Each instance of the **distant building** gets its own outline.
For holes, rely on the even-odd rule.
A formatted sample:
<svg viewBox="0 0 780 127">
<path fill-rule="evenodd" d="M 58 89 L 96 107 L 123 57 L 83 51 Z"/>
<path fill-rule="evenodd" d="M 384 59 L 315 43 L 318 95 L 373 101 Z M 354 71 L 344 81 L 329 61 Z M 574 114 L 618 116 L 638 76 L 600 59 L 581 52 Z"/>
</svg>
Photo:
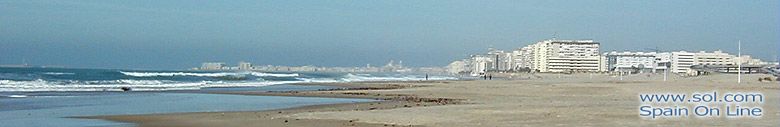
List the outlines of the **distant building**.
<svg viewBox="0 0 780 127">
<path fill-rule="evenodd" d="M 736 56 L 725 53 L 719 50 L 710 53 L 703 51 L 701 51 L 697 53 L 695 53 L 694 61 L 694 65 L 736 65 L 736 61 L 733 59 L 737 57 Z"/>
<path fill-rule="evenodd" d="M 495 66 L 493 59 L 494 61 L 494 59 L 490 57 L 481 55 L 473 55 L 471 59 L 473 65 L 472 67 L 471 74 L 472 76 L 476 76 L 483 75 Z"/>
<path fill-rule="evenodd" d="M 225 65 L 224 63 L 214 62 L 209 62 L 207 63 L 203 63 L 200 69 L 203 70 L 219 70 L 224 69 L 222 68 L 226 66 Z"/>
<path fill-rule="evenodd" d="M 403 61 L 400 61 L 396 63 L 394 60 L 391 60 L 390 62 L 381 68 L 382 72 L 398 72 L 409 71 L 408 69 L 404 68 L 403 63 Z"/>
<path fill-rule="evenodd" d="M 541 72 L 599 72 L 604 71 L 603 64 L 605 64 L 599 52 L 599 43 L 592 40 L 558 40 L 552 39 L 539 42 L 528 46 L 532 50 L 533 57 L 531 69 Z"/>
<path fill-rule="evenodd" d="M 777 62 L 773 63 L 768 62 L 757 59 L 751 58 L 751 56 L 747 55 L 743 55 L 740 57 L 734 57 L 733 61 L 736 63 L 742 62 L 742 65 L 770 65 L 777 64 Z"/>
<path fill-rule="evenodd" d="M 523 70 L 527 69 L 530 70 L 534 65 L 534 53 L 533 46 L 528 46 L 520 48 L 513 52 L 514 56 L 515 64 L 515 70 Z"/>
<path fill-rule="evenodd" d="M 690 67 L 695 64 L 695 53 L 692 53 L 684 51 L 679 51 L 677 52 L 671 52 L 670 59 L 670 72 L 677 73 L 692 73 L 693 71 Z"/>
<path fill-rule="evenodd" d="M 486 54 L 471 55 L 471 57 L 454 62 L 448 65 L 448 72 L 455 74 L 460 74 L 466 72 L 474 76 L 484 75 L 489 72 L 496 72 L 500 73 L 509 72 L 600 72 L 609 71 L 647 73 L 650 72 L 655 73 L 664 72 L 692 75 L 696 75 L 713 71 L 723 71 L 728 72 L 733 69 L 738 65 L 749 66 L 747 71 L 751 71 L 750 68 L 763 67 L 778 63 L 770 63 L 759 60 L 746 55 L 740 57 L 723 52 L 719 50 L 711 52 L 702 51 L 696 52 L 677 51 L 673 52 L 614 52 L 600 53 L 600 43 L 592 40 L 561 40 L 552 39 L 545 40 L 519 48 L 510 52 L 490 48 Z"/>
<path fill-rule="evenodd" d="M 248 62 L 242 62 L 244 61 L 238 63 L 238 70 L 252 70 L 253 68 L 252 64 Z"/>
<path fill-rule="evenodd" d="M 490 67 L 485 71 L 498 72 L 505 72 L 512 71 L 513 69 L 513 65 L 515 64 L 512 57 L 513 57 L 512 53 L 508 53 L 502 50 L 498 50 L 491 48 L 490 48 L 486 56 L 484 57 L 490 57 L 491 60 L 493 65 L 488 66 Z"/>
<path fill-rule="evenodd" d="M 660 53 L 656 53 L 655 55 L 655 59 L 654 61 L 656 65 L 654 71 L 657 73 L 664 73 L 668 71 L 669 71 L 671 64 L 671 53 L 667 52 L 664 52 Z"/>
<path fill-rule="evenodd" d="M 607 63 L 607 71 L 617 71 L 624 72 L 641 73 L 654 72 L 656 68 L 655 69 L 656 63 L 656 53 L 654 52 L 614 52 L 604 53 Z"/>
<path fill-rule="evenodd" d="M 451 74 L 459 74 L 463 73 L 468 72 L 468 69 L 465 62 L 462 60 L 457 60 L 459 61 L 454 61 L 447 66 L 447 72 Z"/>
</svg>

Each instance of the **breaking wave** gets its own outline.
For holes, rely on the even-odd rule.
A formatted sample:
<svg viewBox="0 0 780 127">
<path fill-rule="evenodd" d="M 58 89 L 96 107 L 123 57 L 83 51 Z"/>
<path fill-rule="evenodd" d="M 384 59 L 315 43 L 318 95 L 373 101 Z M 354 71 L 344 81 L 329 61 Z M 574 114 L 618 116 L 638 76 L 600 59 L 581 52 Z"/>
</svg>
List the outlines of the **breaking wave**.
<svg viewBox="0 0 780 127">
<path fill-rule="evenodd" d="M 26 98 L 29 96 L 25 95 L 8 95 L 5 97 L 12 98 Z"/>
<path fill-rule="evenodd" d="M 73 75 L 76 73 L 72 73 L 58 72 L 46 72 L 42 74 L 51 75 Z"/>
<path fill-rule="evenodd" d="M 262 77 L 296 77 L 301 76 L 297 73 L 289 74 L 280 74 L 270 73 L 254 72 L 250 72 L 251 75 Z"/>
<path fill-rule="evenodd" d="M 199 73 L 179 72 L 129 72 L 121 71 L 119 72 L 125 75 L 137 77 L 161 77 L 166 76 L 164 77 L 177 76 L 190 76 L 209 77 L 220 77 L 238 75 L 240 74 L 235 73 L 228 73 L 224 72 L 214 73 Z"/>
<path fill-rule="evenodd" d="M 140 71 L 97 69 L 31 69 L 27 70 L 7 69 L 0 68 L 0 88 L 0 92 L 27 92 L 50 91 L 123 91 L 129 88 L 133 91 L 158 91 L 181 90 L 195 90 L 213 87 L 256 87 L 281 84 L 304 83 L 326 83 L 349 82 L 374 81 L 415 81 L 426 80 L 426 75 L 421 75 L 386 73 L 372 73 L 368 74 L 350 73 L 321 73 L 317 72 L 297 73 L 262 72 L 247 71 L 229 72 L 176 71 Z M 457 79 L 451 77 L 433 76 L 429 76 L 427 80 L 444 80 Z M 0 95 L 3 98 L 22 98 L 26 96 L 8 96 Z"/>
<path fill-rule="evenodd" d="M 183 72 L 130 72 L 120 71 L 122 74 L 135 77 L 161 77 L 182 76 L 186 76 L 209 77 L 215 77 L 238 76 L 243 76 L 248 74 L 251 75 L 261 77 L 296 77 L 300 76 L 300 75 L 296 73 L 288 74 L 266 73 L 260 72 L 223 72 L 205 73 Z"/>
<path fill-rule="evenodd" d="M 132 88 L 133 91 L 156 91 L 179 90 L 195 90 L 203 88 L 216 87 L 256 87 L 280 84 L 298 83 L 303 81 L 271 81 L 249 82 L 232 82 L 212 81 L 190 82 L 181 82 L 162 80 L 122 80 L 100 81 L 46 81 L 38 79 L 40 80 L 24 81 L 0 80 L 0 92 L 8 92 L 12 91 L 17 92 L 53 91 L 122 91 L 122 87 Z"/>
</svg>

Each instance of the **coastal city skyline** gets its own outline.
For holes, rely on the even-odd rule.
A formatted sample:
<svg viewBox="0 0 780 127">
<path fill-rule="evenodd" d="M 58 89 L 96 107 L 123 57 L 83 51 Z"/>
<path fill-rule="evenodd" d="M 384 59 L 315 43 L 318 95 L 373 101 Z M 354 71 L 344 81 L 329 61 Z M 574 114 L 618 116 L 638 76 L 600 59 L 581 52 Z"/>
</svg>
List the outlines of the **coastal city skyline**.
<svg viewBox="0 0 780 127">
<path fill-rule="evenodd" d="M 195 2 L 169 1 L 164 3 L 141 1 L 134 2 L 104 1 L 2 1 L 0 11 L 5 27 L 0 28 L 0 65 L 28 63 L 34 65 L 86 68 L 163 69 L 186 69 L 207 61 L 248 61 L 259 65 L 314 66 L 349 66 L 358 67 L 366 64 L 381 65 L 392 59 L 405 61 L 408 66 L 418 67 L 429 66 L 446 66 L 451 60 L 464 58 L 474 53 L 484 52 L 488 48 L 508 50 L 553 37 L 572 39 L 594 39 L 602 43 L 601 51 L 642 51 L 648 48 L 671 51 L 687 50 L 692 51 L 709 51 L 720 50 L 731 53 L 736 52 L 736 42 L 742 40 L 743 53 L 771 62 L 776 58 L 780 32 L 779 16 L 774 13 L 778 10 L 778 3 L 770 1 L 750 1 L 746 2 L 728 1 L 705 4 L 701 1 L 631 1 L 609 2 L 559 1 L 449 1 L 445 4 L 429 1 L 389 2 L 343 1 L 265 1 Z"/>
<path fill-rule="evenodd" d="M 634 1 L 616 0 L 581 1 L 563 0 L 431 0 L 409 1 L 387 0 L 233 0 L 226 1 L 157 0 L 0 0 L 0 126 L 27 127 L 96 127 L 119 126 L 156 127 L 514 127 L 582 126 L 593 127 L 656 126 L 776 126 L 780 123 L 780 58 L 780 0 L 737 1 L 677 0 Z"/>
<path fill-rule="evenodd" d="M 367 63 L 362 66 L 325 66 L 314 64 L 299 63 L 294 65 L 253 64 L 253 62 L 242 60 L 237 62 L 236 66 L 231 66 L 222 61 L 210 61 L 202 62 L 201 67 L 179 68 L 177 69 L 202 70 L 244 70 L 267 71 L 280 71 L 284 72 L 309 71 L 314 72 L 318 71 L 335 72 L 430 72 L 443 74 L 448 73 L 455 74 L 459 72 L 483 73 L 491 68 L 495 70 L 501 70 L 506 71 L 510 70 L 517 71 L 512 68 L 522 68 L 529 69 L 534 68 L 529 58 L 525 58 L 525 62 L 519 58 L 513 58 L 510 56 L 521 57 L 534 57 L 525 50 L 529 50 L 530 46 L 536 45 L 541 42 L 559 42 L 590 43 L 596 45 L 587 51 L 593 50 L 594 60 L 599 62 L 594 64 L 594 68 L 584 72 L 601 72 L 616 71 L 613 64 L 606 59 L 611 56 L 623 56 L 628 55 L 632 56 L 641 55 L 646 55 L 655 59 L 664 59 L 668 62 L 673 55 L 681 53 L 694 55 L 707 53 L 710 54 L 723 55 L 724 59 L 729 59 L 725 62 L 735 63 L 738 58 L 732 53 L 726 52 L 721 49 L 707 50 L 668 50 L 655 47 L 647 47 L 643 49 L 622 49 L 606 51 L 600 50 L 601 42 L 594 41 L 593 39 L 569 40 L 559 40 L 555 34 L 551 39 L 543 40 L 534 44 L 529 44 L 524 47 L 506 48 L 510 50 L 495 48 L 491 46 L 486 49 L 488 56 L 502 56 L 501 61 L 506 61 L 500 64 L 488 58 L 478 58 L 480 53 L 471 53 L 466 57 L 450 60 L 450 63 L 442 66 L 403 66 L 403 60 L 399 60 L 396 64 L 394 59 L 389 60 L 389 63 L 383 65 Z M 776 64 L 780 58 L 770 59 L 762 59 L 754 57 L 750 54 L 745 54 L 738 59 L 742 59 L 744 64 L 755 65 L 765 65 Z M 24 58 L 21 63 L 15 64 L 0 64 L 0 67 L 39 67 L 68 68 L 68 66 L 56 65 L 38 65 L 29 63 Z M 463 66 L 453 70 L 453 64 L 466 64 L 467 61 L 470 62 L 478 61 L 487 62 L 494 65 L 474 66 L 476 65 L 457 65 Z M 650 64 L 657 64 L 658 60 L 650 60 Z M 537 72 L 548 72 L 550 71 L 533 70 Z M 601 58 L 594 58 L 597 56 L 604 56 Z M 671 65 L 676 65 L 676 64 L 666 63 Z M 561 71 L 551 71 L 554 72 L 563 72 Z M 648 66 L 653 67 L 658 65 Z"/>
</svg>

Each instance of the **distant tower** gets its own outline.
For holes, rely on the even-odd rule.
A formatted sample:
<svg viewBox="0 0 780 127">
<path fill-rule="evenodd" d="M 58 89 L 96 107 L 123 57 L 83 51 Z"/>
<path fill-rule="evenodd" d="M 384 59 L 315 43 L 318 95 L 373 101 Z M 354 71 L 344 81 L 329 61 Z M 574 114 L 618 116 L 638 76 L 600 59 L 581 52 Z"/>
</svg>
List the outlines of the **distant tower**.
<svg viewBox="0 0 780 127">
<path fill-rule="evenodd" d="M 252 70 L 253 68 L 251 63 L 242 61 L 240 63 L 239 61 L 238 68 L 240 70 Z"/>
<path fill-rule="evenodd" d="M 390 62 L 385 66 L 388 67 L 393 67 L 394 65 L 394 60 L 390 60 Z"/>
</svg>

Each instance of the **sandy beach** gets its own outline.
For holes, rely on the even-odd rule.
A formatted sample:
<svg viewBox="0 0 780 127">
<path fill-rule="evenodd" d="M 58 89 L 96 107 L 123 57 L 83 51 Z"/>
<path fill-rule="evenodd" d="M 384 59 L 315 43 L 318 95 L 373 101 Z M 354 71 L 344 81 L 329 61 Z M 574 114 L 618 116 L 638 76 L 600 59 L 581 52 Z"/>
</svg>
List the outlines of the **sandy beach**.
<svg viewBox="0 0 780 127">
<path fill-rule="evenodd" d="M 769 76 L 760 74 L 744 75 L 742 84 L 736 84 L 736 74 L 717 74 L 695 77 L 669 76 L 668 81 L 662 81 L 664 76 L 643 74 L 624 76 L 622 81 L 618 76 L 598 74 L 538 74 L 534 75 L 520 74 L 511 76 L 516 80 L 494 80 L 411 82 L 336 83 L 323 85 L 341 86 L 346 88 L 314 91 L 259 91 L 237 92 L 218 92 L 214 94 L 231 94 L 277 96 L 294 96 L 364 98 L 378 100 L 374 102 L 343 104 L 320 105 L 265 111 L 241 112 L 217 112 L 108 116 L 81 117 L 114 121 L 136 123 L 140 126 L 309 126 L 427 126 L 431 127 L 470 126 L 656 126 L 771 126 L 779 122 L 780 109 L 778 94 L 780 88 L 777 81 L 759 82 L 759 78 Z M 640 104 L 638 95 L 644 93 L 667 93 L 672 92 L 687 93 L 712 91 L 725 92 L 759 92 L 764 94 L 763 116 L 759 118 L 702 118 L 694 117 L 650 119 L 640 117 L 638 111 Z"/>
</svg>

